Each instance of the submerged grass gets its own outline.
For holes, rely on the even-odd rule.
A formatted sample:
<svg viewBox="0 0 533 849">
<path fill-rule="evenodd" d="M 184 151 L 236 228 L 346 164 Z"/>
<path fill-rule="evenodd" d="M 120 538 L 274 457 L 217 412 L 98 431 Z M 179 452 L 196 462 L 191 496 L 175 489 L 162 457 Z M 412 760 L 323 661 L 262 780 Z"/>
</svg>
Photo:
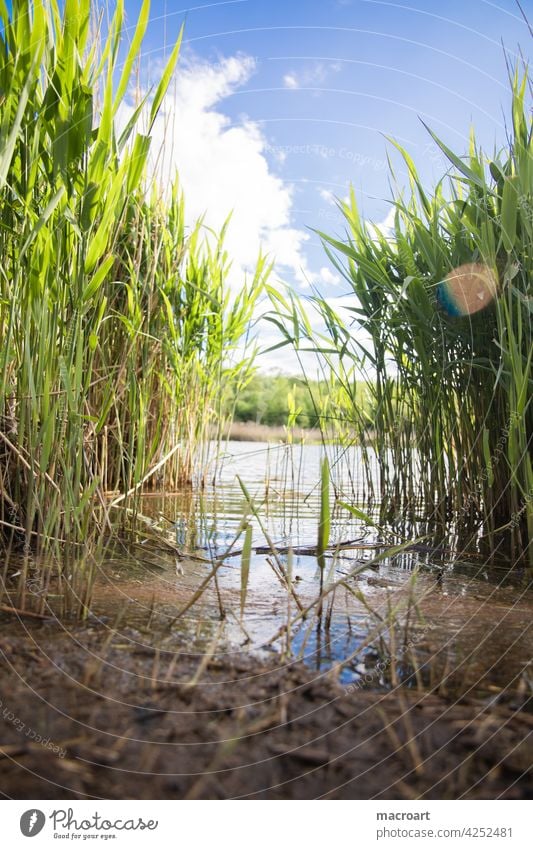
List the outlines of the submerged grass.
<svg viewBox="0 0 533 849">
<path fill-rule="evenodd" d="M 230 262 L 224 247 L 224 235 L 205 237 L 201 222 L 187 231 L 184 204 L 177 180 L 166 195 L 150 179 L 150 133 L 177 63 L 181 35 L 154 92 L 140 103 L 129 123 L 119 133 L 116 116 L 128 93 L 148 19 L 149 3 L 144 1 L 124 63 L 118 64 L 125 7 L 118 0 L 106 32 L 89 37 L 95 23 L 90 0 L 15 0 L 9 8 L 0 0 L 0 335 L 0 531 L 5 547 L 48 552 L 53 544 L 89 545 L 92 537 L 109 530 L 127 494 L 135 512 L 135 497 L 146 487 L 173 489 L 191 481 L 214 422 L 219 427 L 227 389 L 233 380 L 245 381 L 254 353 L 233 356 L 245 332 L 268 269 L 261 256 L 254 275 L 233 294 L 228 284 Z"/>
<path fill-rule="evenodd" d="M 333 375 L 329 383 L 338 387 L 337 415 L 364 432 L 367 426 L 366 412 L 356 398 L 357 376 L 366 372 L 373 405 L 373 429 L 368 439 L 379 460 L 382 521 L 402 510 L 414 517 L 422 500 L 428 516 L 442 527 L 455 523 L 460 528 L 482 530 L 492 544 L 497 531 L 508 530 L 514 558 L 532 554 L 530 544 L 533 534 L 532 400 L 533 202 L 532 122 L 528 103 L 529 75 L 516 72 L 512 80 L 512 130 L 507 148 L 487 158 L 472 136 L 468 156 L 460 157 L 429 131 L 451 165 L 431 195 L 425 190 L 409 153 L 394 142 L 409 176 L 409 191 L 401 190 L 392 167 L 394 226 L 388 235 L 363 220 L 352 190 L 349 202 L 338 202 L 347 228 L 344 240 L 321 233 L 327 254 L 356 297 L 356 304 L 347 308 L 360 335 L 319 293 L 311 301 L 323 319 L 325 331 L 320 337 L 312 330 L 303 305 L 296 297 L 269 290 L 276 310 L 270 318 L 283 332 L 286 343 L 316 351 Z M 465 263 L 477 263 L 495 284 L 496 296 L 487 308 L 468 315 L 450 314 L 439 300 L 440 281 Z"/>
</svg>

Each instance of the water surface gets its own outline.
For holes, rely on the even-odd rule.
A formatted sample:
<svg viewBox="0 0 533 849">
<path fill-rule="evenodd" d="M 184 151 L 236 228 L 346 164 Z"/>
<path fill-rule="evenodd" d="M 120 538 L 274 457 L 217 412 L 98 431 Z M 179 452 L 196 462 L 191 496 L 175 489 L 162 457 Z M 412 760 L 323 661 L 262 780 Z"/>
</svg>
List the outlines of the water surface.
<svg viewBox="0 0 533 849">
<path fill-rule="evenodd" d="M 102 567 L 95 590 L 95 610 L 107 618 L 124 605 L 129 625 L 138 629 L 137 640 L 155 643 L 163 650 L 175 651 L 177 639 L 190 654 L 280 651 L 291 657 L 299 656 L 316 670 L 334 669 L 344 683 L 360 686 L 388 686 L 403 677 L 416 684 L 413 669 L 427 683 L 444 680 L 444 686 L 488 694 L 519 685 L 532 669 L 527 662 L 533 655 L 533 596 L 528 575 L 518 568 L 510 572 L 508 563 L 488 562 L 477 552 L 462 552 L 452 531 L 439 549 L 426 538 L 413 549 L 384 558 L 382 545 L 412 539 L 429 528 L 427 521 L 414 528 L 399 522 L 395 538 L 388 529 L 371 526 L 337 506 L 332 513 L 331 545 L 343 544 L 342 550 L 330 551 L 323 576 L 315 555 L 320 509 L 320 467 L 327 454 L 331 470 L 331 504 L 345 502 L 365 510 L 377 522 L 379 509 L 377 463 L 373 463 L 370 482 L 364 477 L 362 451 L 356 447 L 283 445 L 237 442 L 228 444 L 213 459 L 208 486 L 201 491 L 143 497 L 142 513 L 173 537 L 183 557 L 136 546 L 134 557 L 119 552 Z M 253 527 L 253 553 L 243 611 L 241 537 L 235 540 L 245 517 Z M 287 630 L 301 608 L 308 608 L 318 597 L 322 580 L 327 585 L 344 578 L 346 582 L 324 601 L 320 617 L 316 608 Z M 232 544 L 232 550 L 195 604 L 183 613 L 185 606 Z M 288 573 L 288 546 L 292 547 L 292 585 L 299 602 L 288 593 L 278 570 Z M 277 556 L 268 550 L 267 538 L 281 551 Z"/>
</svg>

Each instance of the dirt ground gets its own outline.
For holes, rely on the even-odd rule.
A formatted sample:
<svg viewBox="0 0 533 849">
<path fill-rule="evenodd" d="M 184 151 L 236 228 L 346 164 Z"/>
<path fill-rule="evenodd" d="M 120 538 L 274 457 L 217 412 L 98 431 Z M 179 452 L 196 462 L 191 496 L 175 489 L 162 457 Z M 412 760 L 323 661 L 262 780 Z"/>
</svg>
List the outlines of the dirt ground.
<svg viewBox="0 0 533 849">
<path fill-rule="evenodd" d="M 200 657 L 142 646 L 134 629 L 122 628 L 120 634 L 95 626 L 69 626 L 68 630 L 56 623 L 21 624 L 12 618 L 0 627 L 1 690 L 0 695 L 0 792 L 4 798 L 99 799 L 200 798 L 311 799 L 532 798 L 533 713 L 519 693 L 509 693 L 496 704 L 471 699 L 458 702 L 404 688 L 385 692 L 368 692 L 355 687 L 349 693 L 328 675 L 314 675 L 306 666 L 247 657 L 215 656 L 206 666 Z"/>
</svg>

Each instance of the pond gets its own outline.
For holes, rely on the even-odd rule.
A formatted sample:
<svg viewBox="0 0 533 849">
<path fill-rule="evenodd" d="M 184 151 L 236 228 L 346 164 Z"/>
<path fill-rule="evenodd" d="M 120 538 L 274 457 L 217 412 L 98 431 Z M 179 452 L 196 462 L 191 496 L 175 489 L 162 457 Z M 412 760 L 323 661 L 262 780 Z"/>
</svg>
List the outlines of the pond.
<svg viewBox="0 0 533 849">
<path fill-rule="evenodd" d="M 131 630 L 130 639 L 173 652 L 178 641 L 186 655 L 197 654 L 199 659 L 217 654 L 281 652 L 282 657 L 299 657 L 316 670 L 332 669 L 345 686 L 381 688 L 403 680 L 412 685 L 437 686 L 444 692 L 496 694 L 531 675 L 533 603 L 530 573 L 492 560 L 490 564 L 477 550 L 468 554 L 458 549 L 453 532 L 439 548 L 425 538 L 426 524 L 392 533 L 353 516 L 340 502 L 364 509 L 377 524 L 379 501 L 368 510 L 370 489 L 378 493 L 377 462 L 371 463 L 370 481 L 365 477 L 361 448 L 351 447 L 234 442 L 224 445 L 213 460 L 204 490 L 142 497 L 141 514 L 174 540 L 180 552 L 178 557 L 149 545 L 112 553 L 99 571 L 93 597 L 93 615 L 110 622 L 120 610 Z M 316 553 L 321 498 L 320 469 L 326 453 L 331 470 L 330 501 L 332 507 L 330 543 L 322 573 Z M 249 576 L 243 588 L 242 522 L 246 517 L 253 529 Z M 403 542 L 403 551 L 390 550 Z"/>
</svg>

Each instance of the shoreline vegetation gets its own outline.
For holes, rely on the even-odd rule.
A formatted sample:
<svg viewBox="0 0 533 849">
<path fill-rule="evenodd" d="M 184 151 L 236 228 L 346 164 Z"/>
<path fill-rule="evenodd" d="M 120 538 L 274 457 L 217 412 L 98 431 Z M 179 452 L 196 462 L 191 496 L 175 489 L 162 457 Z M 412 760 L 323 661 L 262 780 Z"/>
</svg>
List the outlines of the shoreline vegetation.
<svg viewBox="0 0 533 849">
<path fill-rule="evenodd" d="M 255 306 L 270 268 L 260 255 L 255 269 L 233 295 L 228 280 L 231 262 L 223 243 L 228 222 L 219 235 L 208 232 L 200 222 L 186 227 L 185 206 L 178 178 L 163 191 L 153 170 L 152 130 L 177 64 L 181 41 L 180 32 L 157 86 L 138 105 L 130 121 L 118 130 L 118 110 L 135 87 L 135 72 L 149 16 L 149 2 L 144 0 L 124 58 L 119 51 L 125 40 L 123 0 L 113 4 L 111 17 L 93 28 L 98 10 L 89 0 L 74 0 L 61 6 L 54 0 L 14 0 L 11 10 L 1 2 L 0 63 L 0 187 L 2 272 L 0 278 L 0 537 L 7 550 L 55 554 L 61 572 L 62 546 L 83 546 L 89 554 L 127 518 L 144 486 L 175 487 L 190 483 L 198 471 L 211 424 L 223 422 L 227 390 L 246 384 L 255 355 L 250 345 L 237 358 L 234 351 L 247 335 Z M 111 509 L 103 505 L 105 491 L 119 491 L 123 500 Z M 28 569 L 22 568 L 18 591 L 23 598 Z"/>
<path fill-rule="evenodd" d="M 221 431 L 222 438 L 232 441 L 255 441 L 317 444 L 339 442 L 349 444 L 357 443 L 362 439 L 369 444 L 374 436 L 374 412 L 371 392 L 364 381 L 356 381 L 352 387 L 353 395 L 358 408 L 358 413 L 353 422 L 349 421 L 343 395 L 343 387 L 336 381 L 306 379 L 305 376 L 255 373 L 241 390 L 228 400 L 227 420 Z M 361 417 L 365 418 L 365 427 L 361 428 Z M 211 434 L 217 435 L 214 428 Z"/>
<path fill-rule="evenodd" d="M 431 194 L 422 185 L 412 159 L 395 142 L 409 174 L 410 192 L 394 194 L 395 226 L 390 234 L 374 233 L 360 215 L 354 192 L 339 207 L 348 228 L 345 242 L 320 233 L 328 258 L 355 294 L 357 306 L 347 308 L 369 339 L 366 343 L 318 292 L 309 298 L 326 329 L 316 334 L 306 312 L 306 300 L 290 291 L 285 295 L 268 284 L 271 267 L 263 255 L 237 292 L 229 284 L 231 261 L 223 245 L 228 222 L 218 236 L 185 224 L 185 204 L 177 178 L 164 194 L 151 170 L 151 131 L 178 62 L 181 33 L 156 88 L 143 100 L 125 128 L 117 130 L 117 114 L 131 87 L 149 17 L 149 0 L 143 2 L 124 64 L 117 65 L 124 24 L 123 0 L 89 49 L 93 8 L 89 0 L 74 0 L 61 10 L 54 0 L 15 0 L 11 11 L 2 5 L 0 179 L 2 274 L 0 278 L 0 479 L 0 526 L 5 549 L 55 553 L 60 571 L 63 545 L 84 546 L 88 553 L 137 514 L 142 489 L 172 489 L 202 481 L 208 465 L 206 442 L 227 432 L 284 437 L 231 422 L 323 431 L 324 438 L 367 445 L 378 457 L 382 522 L 401 510 L 414 517 L 422 494 L 427 511 L 445 532 L 450 523 L 468 524 L 492 538 L 506 531 L 516 557 L 533 557 L 532 368 L 531 286 L 533 254 L 532 124 L 526 101 L 528 77 L 515 72 L 511 81 L 512 129 L 507 148 L 488 158 L 472 139 L 468 155 L 461 158 L 431 134 L 451 165 Z M 255 373 L 257 349 L 251 333 L 258 298 L 269 295 L 274 309 L 262 316 L 278 328 L 283 343 L 318 353 L 323 379 L 264 377 Z M 448 314 L 437 297 L 441 282 L 464 262 L 485 268 L 493 286 L 488 307 L 471 315 Z M 109 506 L 103 496 L 108 491 L 121 493 Z M 23 568 L 18 587 L 22 598 L 27 575 Z"/>
<path fill-rule="evenodd" d="M 336 422 L 345 415 L 351 426 L 364 432 L 369 419 L 354 393 L 354 377 L 365 367 L 372 376 L 366 386 L 370 399 L 375 437 L 372 442 L 380 467 L 381 521 L 401 510 L 413 517 L 421 493 L 427 510 L 444 534 L 451 524 L 485 534 L 496 548 L 497 535 L 507 533 L 515 560 L 525 559 L 533 567 L 533 320 L 533 123 L 529 106 L 531 83 L 528 69 L 515 69 L 510 78 L 512 114 L 506 148 L 489 156 L 478 145 L 472 129 L 468 154 L 462 156 L 455 153 L 427 127 L 429 134 L 450 165 L 432 191 L 424 187 L 409 153 L 393 141 L 409 177 L 408 189 L 400 188 L 391 164 L 393 227 L 386 234 L 372 228 L 361 214 L 354 191 L 337 205 L 346 225 L 345 240 L 317 231 L 331 263 L 349 286 L 357 305 L 348 307 L 349 321 L 318 292 L 308 300 L 322 319 L 324 331 L 316 332 L 308 317 L 307 303 L 289 290 L 284 294 L 267 284 L 274 309 L 269 317 L 291 347 L 321 354 L 331 384 L 336 386 Z M 366 334 L 364 341 L 352 329 L 352 317 Z M 457 302 L 449 293 L 460 293 Z"/>
<path fill-rule="evenodd" d="M 213 235 L 199 222 L 189 228 L 179 178 L 163 193 L 151 170 L 151 131 L 176 69 L 181 34 L 157 83 L 121 130 L 116 115 L 134 87 L 150 10 L 146 0 L 126 35 L 122 0 L 95 26 L 98 10 L 90 0 L 0 0 L 0 540 L 4 556 L 0 589 L 0 655 L 7 696 L 0 740 L 0 793 L 15 798 L 314 798 L 325 795 L 347 798 L 529 798 L 533 683 L 527 657 L 533 532 L 532 405 L 533 145 L 527 76 L 513 75 L 509 147 L 488 159 L 473 142 L 465 158 L 434 137 L 450 166 L 432 193 L 424 189 L 408 152 L 401 150 L 410 190 L 396 189 L 394 232 L 385 236 L 365 223 L 354 195 L 339 204 L 348 231 L 344 242 L 320 233 L 328 258 L 354 294 L 346 321 L 320 293 L 310 297 L 326 328 L 317 335 L 304 298 L 269 287 L 270 259 L 259 255 L 254 271 L 236 287 L 230 284 L 231 264 L 223 232 Z M 363 505 L 354 489 L 337 489 L 326 447 L 306 510 L 316 510 L 316 545 L 299 552 L 299 473 L 284 450 L 276 503 L 238 479 L 228 513 L 206 512 L 203 487 L 209 468 L 210 439 L 230 438 L 360 442 Z M 273 306 L 263 318 L 278 327 L 283 344 L 318 354 L 323 379 L 265 378 L 257 374 L 256 319 L 259 298 Z M 440 284 L 465 262 L 486 266 L 495 291 L 487 309 L 468 316 L 446 314 L 437 296 Z M 446 579 L 482 535 L 492 549 L 489 559 L 477 551 L 474 576 L 487 595 L 447 598 Z M 477 623 L 483 603 L 488 627 L 462 652 L 444 630 L 433 645 L 427 622 L 440 615 L 449 629 L 463 600 L 466 624 Z M 502 531 L 511 539 L 510 588 L 489 576 L 493 542 Z M 359 640 L 329 672 L 319 668 L 318 645 L 344 644 L 346 632 Z M 258 653 L 245 625 L 248 612 L 257 625 L 273 612 L 282 618 Z M 336 679 L 351 660 L 370 677 L 369 690 L 342 688 Z M 174 513 L 141 501 L 149 491 L 174 495 Z M 267 574 L 269 598 L 260 606 L 252 585 Z M 333 537 L 348 521 L 357 527 L 342 549 Z M 508 674 L 508 647 L 519 646 L 519 668 Z M 503 642 L 495 641 L 493 611 L 498 610 Z M 295 662 L 300 654 L 317 661 L 316 671 Z M 422 600 L 417 581 L 423 568 L 428 590 Z M 375 501 L 371 475 L 376 457 L 379 475 Z M 298 557 L 311 558 L 306 579 Z M 37 737 L 61 748 L 58 758 Z M 337 604 L 345 617 L 335 633 Z M 354 321 L 371 340 L 363 346 Z M 397 581 L 386 576 L 398 564 Z"/>
</svg>

